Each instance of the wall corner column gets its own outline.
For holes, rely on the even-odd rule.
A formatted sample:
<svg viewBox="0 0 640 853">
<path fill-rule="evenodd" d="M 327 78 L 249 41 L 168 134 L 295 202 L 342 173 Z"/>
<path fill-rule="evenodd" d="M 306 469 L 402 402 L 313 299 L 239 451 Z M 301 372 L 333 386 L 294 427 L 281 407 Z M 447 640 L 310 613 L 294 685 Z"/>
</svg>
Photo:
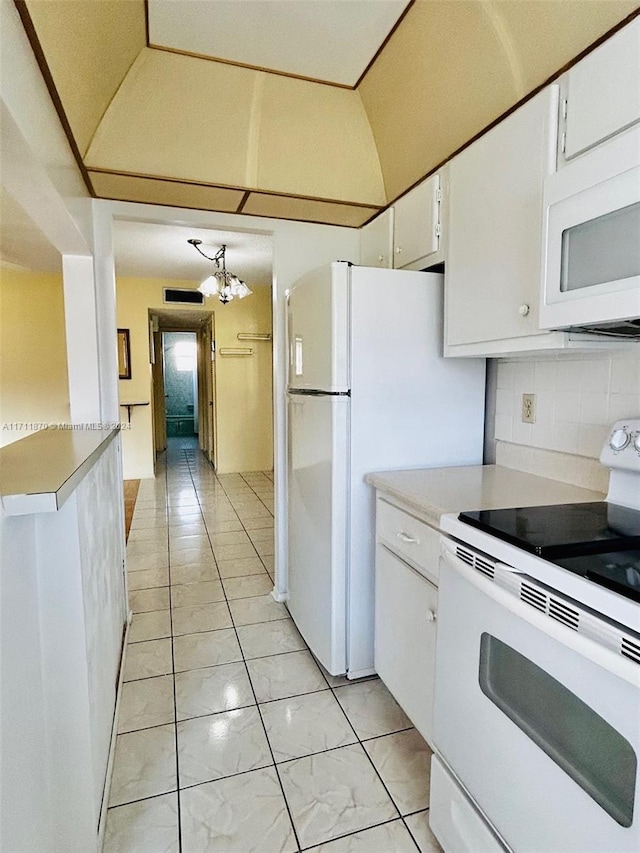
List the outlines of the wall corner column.
<svg viewBox="0 0 640 853">
<path fill-rule="evenodd" d="M 93 256 L 63 255 L 63 277 L 67 355 L 71 419 L 73 424 L 101 421 L 99 354 L 97 327 L 97 311 Z"/>
</svg>

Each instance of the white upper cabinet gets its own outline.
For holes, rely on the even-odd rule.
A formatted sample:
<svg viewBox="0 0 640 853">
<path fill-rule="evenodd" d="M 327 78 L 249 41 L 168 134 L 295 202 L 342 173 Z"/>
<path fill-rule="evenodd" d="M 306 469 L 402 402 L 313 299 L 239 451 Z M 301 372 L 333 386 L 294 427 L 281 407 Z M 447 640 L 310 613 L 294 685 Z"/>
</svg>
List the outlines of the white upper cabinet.
<svg viewBox="0 0 640 853">
<path fill-rule="evenodd" d="M 538 313 L 542 247 L 541 233 L 543 184 L 545 177 L 554 170 L 557 139 L 558 87 L 552 84 L 450 161 L 448 247 L 445 279 L 446 309 L 446 355 L 492 355 L 515 350 L 547 346 L 523 338 L 548 334 L 539 330 Z"/>
<path fill-rule="evenodd" d="M 421 183 L 397 201 L 393 207 L 386 210 L 360 230 L 360 263 L 366 266 L 420 270 L 441 262 L 444 258 L 444 246 L 441 231 L 444 186 L 446 179 L 446 168 Z"/>
<path fill-rule="evenodd" d="M 440 213 L 441 193 L 440 174 L 435 174 L 414 188 L 395 203 L 393 266 L 397 268 L 421 269 L 437 261 L 436 256 L 440 247 Z"/>
<path fill-rule="evenodd" d="M 386 268 L 393 268 L 393 230 L 394 208 L 388 208 L 360 230 L 360 263 L 364 266 Z"/>
<path fill-rule="evenodd" d="M 566 124 L 563 138 L 564 156 L 568 160 L 640 120 L 640 17 L 633 21 L 570 69 L 566 78 Z"/>
</svg>

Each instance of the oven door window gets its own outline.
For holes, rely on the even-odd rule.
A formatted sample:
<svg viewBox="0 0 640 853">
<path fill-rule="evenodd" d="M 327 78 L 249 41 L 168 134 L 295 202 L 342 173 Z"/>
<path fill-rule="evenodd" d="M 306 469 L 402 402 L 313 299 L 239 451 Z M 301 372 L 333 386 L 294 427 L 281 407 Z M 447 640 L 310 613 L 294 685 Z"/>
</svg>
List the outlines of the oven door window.
<svg viewBox="0 0 640 853">
<path fill-rule="evenodd" d="M 637 759 L 632 746 L 621 734 L 570 690 L 526 657 L 492 635 L 483 632 L 480 647 L 479 683 L 484 694 L 503 712 L 618 823 L 624 827 L 632 826 L 637 768 Z"/>
<path fill-rule="evenodd" d="M 636 203 L 568 228 L 562 234 L 560 291 L 564 292 L 573 291 L 634 277 L 640 275 L 640 203 Z"/>
</svg>

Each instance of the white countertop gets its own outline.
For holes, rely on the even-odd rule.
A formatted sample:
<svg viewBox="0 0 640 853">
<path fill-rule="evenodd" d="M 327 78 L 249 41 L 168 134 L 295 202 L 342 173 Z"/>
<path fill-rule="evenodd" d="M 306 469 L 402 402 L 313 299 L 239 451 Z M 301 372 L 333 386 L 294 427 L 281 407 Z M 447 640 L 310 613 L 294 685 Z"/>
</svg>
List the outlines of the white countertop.
<svg viewBox="0 0 640 853">
<path fill-rule="evenodd" d="M 120 428 L 108 429 L 75 429 L 41 430 L 0 449 L 0 497 L 5 515 L 20 515 L 41 512 L 55 512 L 60 508 L 118 432 Z"/>
<path fill-rule="evenodd" d="M 603 494 L 550 479 L 495 465 L 470 466 L 379 472 L 367 474 L 364 481 L 373 486 L 382 496 L 387 496 L 438 527 L 442 514 L 471 510 L 489 509 L 596 501 L 603 499 Z"/>
</svg>

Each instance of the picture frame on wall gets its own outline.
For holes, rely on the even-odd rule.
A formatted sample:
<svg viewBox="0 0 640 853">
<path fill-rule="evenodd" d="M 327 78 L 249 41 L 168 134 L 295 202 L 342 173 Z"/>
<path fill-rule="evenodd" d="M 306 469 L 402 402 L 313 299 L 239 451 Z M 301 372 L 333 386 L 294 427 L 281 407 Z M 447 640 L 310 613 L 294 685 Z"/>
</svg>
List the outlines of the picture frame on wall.
<svg viewBox="0 0 640 853">
<path fill-rule="evenodd" d="M 118 365 L 119 375 L 119 379 L 131 379 L 130 341 L 130 329 L 117 329 L 117 336 Z"/>
</svg>

